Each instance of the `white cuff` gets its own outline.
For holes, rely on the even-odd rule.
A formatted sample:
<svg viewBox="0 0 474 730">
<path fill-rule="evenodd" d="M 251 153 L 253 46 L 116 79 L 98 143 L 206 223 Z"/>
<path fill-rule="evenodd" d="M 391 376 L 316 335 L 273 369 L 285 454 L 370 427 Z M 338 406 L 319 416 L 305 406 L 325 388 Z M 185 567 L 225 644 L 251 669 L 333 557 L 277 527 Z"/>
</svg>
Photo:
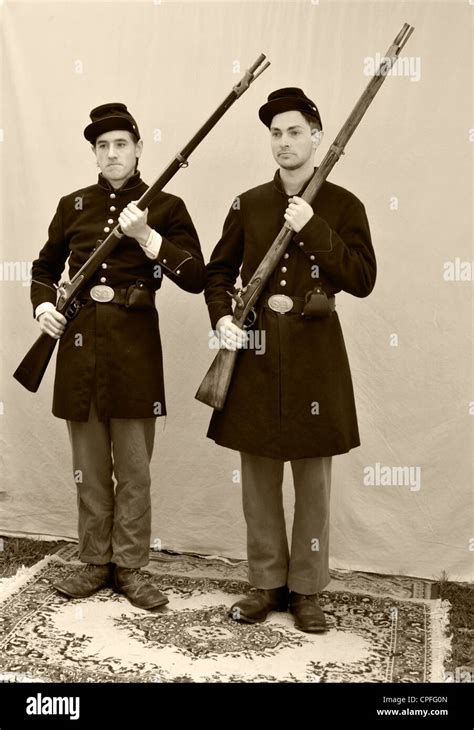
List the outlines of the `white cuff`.
<svg viewBox="0 0 474 730">
<path fill-rule="evenodd" d="M 50 302 L 43 302 L 36 307 L 35 312 L 35 319 L 39 319 L 37 318 L 43 313 L 47 311 L 51 311 L 56 309 L 55 305 Z"/>
<path fill-rule="evenodd" d="M 151 259 L 156 259 L 158 255 L 161 245 L 162 241 L 162 237 L 156 230 L 152 229 L 147 240 L 145 244 L 140 244 L 144 251 L 147 257 Z"/>
</svg>

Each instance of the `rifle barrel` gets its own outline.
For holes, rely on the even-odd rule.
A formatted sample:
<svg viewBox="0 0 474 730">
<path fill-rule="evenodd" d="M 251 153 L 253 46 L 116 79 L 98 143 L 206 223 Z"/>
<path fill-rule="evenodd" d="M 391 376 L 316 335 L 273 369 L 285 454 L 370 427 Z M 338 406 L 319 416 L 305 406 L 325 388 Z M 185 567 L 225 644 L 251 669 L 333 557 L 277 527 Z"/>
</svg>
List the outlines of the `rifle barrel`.
<svg viewBox="0 0 474 730">
<path fill-rule="evenodd" d="M 308 203 L 312 203 L 327 176 L 344 152 L 345 147 L 364 115 L 383 82 L 387 74 L 397 59 L 400 51 L 414 30 L 409 24 L 405 23 L 391 45 L 373 77 L 369 82 L 318 168 L 308 183 L 301 197 Z M 251 310 L 256 304 L 259 297 L 293 237 L 293 231 L 285 224 L 282 228 L 246 286 L 245 291 L 240 292 L 240 304 L 236 304 L 232 321 L 238 326 L 243 327 Z M 224 355 L 221 349 L 215 357 L 194 398 L 218 410 L 223 409 L 237 359 L 237 354 L 232 360 Z"/>
<path fill-rule="evenodd" d="M 187 158 L 196 148 L 232 105 L 248 88 L 253 81 L 270 65 L 268 61 L 262 66 L 266 56 L 261 54 L 220 105 L 181 151 L 177 153 L 169 165 L 139 199 L 136 205 L 143 211 L 157 194 L 163 189 L 180 168 L 188 165 Z M 63 297 L 58 301 L 57 310 L 64 314 L 82 289 L 86 286 L 101 263 L 109 257 L 123 235 L 119 225 L 117 224 L 74 276 L 68 286 L 72 295 Z M 13 374 L 14 378 L 27 389 L 33 392 L 37 391 L 52 354 L 56 341 L 45 334 L 41 334 Z M 52 339 L 53 345 L 47 341 Z"/>
</svg>

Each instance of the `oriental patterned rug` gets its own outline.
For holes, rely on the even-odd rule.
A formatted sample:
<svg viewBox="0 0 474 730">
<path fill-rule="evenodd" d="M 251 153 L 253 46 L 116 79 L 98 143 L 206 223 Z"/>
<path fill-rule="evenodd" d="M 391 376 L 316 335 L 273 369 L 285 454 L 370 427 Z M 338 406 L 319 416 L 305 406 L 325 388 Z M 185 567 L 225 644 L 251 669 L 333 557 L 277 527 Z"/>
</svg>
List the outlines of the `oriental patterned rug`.
<svg viewBox="0 0 474 730">
<path fill-rule="evenodd" d="M 365 574 L 334 572 L 329 588 L 321 594 L 321 604 L 330 625 L 328 633 L 312 635 L 295 630 L 291 614 L 272 613 L 264 624 L 242 625 L 227 617 L 229 606 L 248 589 L 245 562 L 185 555 L 154 554 L 147 569 L 171 601 L 165 608 L 151 612 L 132 607 L 126 598 L 106 588 L 88 599 L 71 600 L 56 593 L 51 582 L 80 567 L 73 544 L 28 569 L 21 569 L 15 577 L 0 581 L 0 681 L 93 682 L 444 682 L 443 663 L 450 645 L 444 633 L 447 623 L 449 604 L 416 596 L 415 581 L 403 578 L 385 580 Z"/>
</svg>

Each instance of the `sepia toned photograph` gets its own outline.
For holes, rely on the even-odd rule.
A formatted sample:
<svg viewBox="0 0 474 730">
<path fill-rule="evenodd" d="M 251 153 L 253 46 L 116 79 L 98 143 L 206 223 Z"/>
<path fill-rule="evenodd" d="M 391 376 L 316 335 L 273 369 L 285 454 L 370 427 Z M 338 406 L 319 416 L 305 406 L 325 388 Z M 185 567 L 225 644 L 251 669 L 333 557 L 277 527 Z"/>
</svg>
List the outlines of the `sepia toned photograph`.
<svg viewBox="0 0 474 730">
<path fill-rule="evenodd" d="M 2 59 L 0 296 L 2 312 L 0 414 L 0 728 L 80 727 L 103 721 L 124 728 L 160 707 L 196 711 L 202 693 L 239 692 L 292 692 L 287 698 L 325 706 L 317 717 L 358 722 L 365 728 L 410 720 L 422 727 L 473 727 L 467 697 L 474 679 L 473 624 L 473 221 L 472 152 L 474 140 L 472 51 L 474 0 L 1 0 L 0 5 Z M 278 694 L 264 708 L 278 711 Z"/>
</svg>

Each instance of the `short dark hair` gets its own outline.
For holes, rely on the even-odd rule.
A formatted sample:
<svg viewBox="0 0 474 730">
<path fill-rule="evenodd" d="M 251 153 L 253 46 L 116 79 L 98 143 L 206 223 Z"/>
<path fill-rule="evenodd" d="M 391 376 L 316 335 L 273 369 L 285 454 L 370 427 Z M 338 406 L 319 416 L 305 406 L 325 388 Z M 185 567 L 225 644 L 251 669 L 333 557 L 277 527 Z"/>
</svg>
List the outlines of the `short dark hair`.
<svg viewBox="0 0 474 730">
<path fill-rule="evenodd" d="M 301 113 L 304 118 L 308 123 L 310 126 L 311 130 L 317 129 L 318 131 L 322 131 L 322 128 L 318 121 L 313 117 L 303 112 L 301 112 Z"/>
</svg>

